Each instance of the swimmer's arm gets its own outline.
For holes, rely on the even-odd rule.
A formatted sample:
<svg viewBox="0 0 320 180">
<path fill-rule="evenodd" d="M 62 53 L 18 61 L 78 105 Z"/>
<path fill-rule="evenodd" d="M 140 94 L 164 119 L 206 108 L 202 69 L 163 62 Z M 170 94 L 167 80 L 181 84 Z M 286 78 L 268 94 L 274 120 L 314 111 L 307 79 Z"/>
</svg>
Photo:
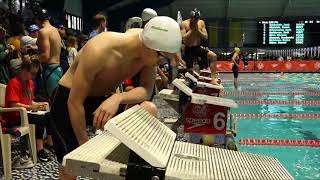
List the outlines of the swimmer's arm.
<svg viewBox="0 0 320 180">
<path fill-rule="evenodd" d="M 88 53 L 86 57 L 91 57 L 90 61 L 80 60 L 73 79 L 71 88 L 68 100 L 68 107 L 71 124 L 77 139 L 80 145 L 87 141 L 88 139 L 86 128 L 85 117 L 85 112 L 83 104 L 85 99 L 88 95 L 93 82 L 96 74 L 101 66 L 98 65 L 97 59 L 93 52 Z"/>
<path fill-rule="evenodd" d="M 201 38 L 207 40 L 208 39 L 208 35 L 204 21 L 201 20 L 200 23 L 200 29 L 198 29 L 199 35 L 200 33 Z"/>
<path fill-rule="evenodd" d="M 176 53 L 175 57 L 176 59 L 177 61 L 178 59 L 178 63 L 184 65 L 182 66 L 186 66 L 186 62 L 182 59 L 181 53 Z"/>
<path fill-rule="evenodd" d="M 50 47 L 49 36 L 42 31 L 40 29 L 37 41 L 37 43 L 39 51 L 40 61 L 43 63 L 47 63 L 49 61 L 50 55 Z"/>
<path fill-rule="evenodd" d="M 146 67 L 141 71 L 140 76 L 140 87 L 136 87 L 133 89 L 127 92 L 120 93 L 119 95 L 121 104 L 133 104 L 140 103 L 144 101 L 149 100 L 153 92 L 153 88 L 154 88 L 156 74 L 155 73 L 155 67 Z"/>
<path fill-rule="evenodd" d="M 181 28 L 182 26 L 181 30 L 182 38 L 184 41 L 185 39 L 190 37 L 192 33 L 192 30 L 191 29 L 187 32 L 185 23 L 183 21 Z"/>
<path fill-rule="evenodd" d="M 158 67 L 157 68 L 157 73 L 159 74 L 161 78 L 164 82 L 168 82 L 168 78 L 162 70 Z"/>
<path fill-rule="evenodd" d="M 237 65 L 235 66 L 239 66 L 240 65 L 236 63 L 236 59 L 238 55 L 237 53 L 234 53 L 232 59 L 233 63 Z"/>
</svg>

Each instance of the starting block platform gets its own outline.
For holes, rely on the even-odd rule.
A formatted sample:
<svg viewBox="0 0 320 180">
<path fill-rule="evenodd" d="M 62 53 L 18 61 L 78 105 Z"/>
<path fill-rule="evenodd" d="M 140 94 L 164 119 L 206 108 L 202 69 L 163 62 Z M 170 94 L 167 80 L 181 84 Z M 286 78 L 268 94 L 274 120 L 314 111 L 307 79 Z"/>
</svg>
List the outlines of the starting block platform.
<svg viewBox="0 0 320 180">
<path fill-rule="evenodd" d="M 194 144 L 176 141 L 176 134 L 142 108 L 137 105 L 111 119 L 105 126 L 106 131 L 90 140 L 65 156 L 63 160 L 63 165 L 71 175 L 111 180 L 125 179 L 132 180 L 140 179 L 145 180 L 174 180 L 199 179 L 203 180 L 222 179 L 282 179 L 287 180 L 293 178 L 276 158 L 269 157 L 234 151 Z"/>
<path fill-rule="evenodd" d="M 193 76 L 197 79 L 199 80 L 197 81 L 209 83 L 212 81 L 211 75 L 211 72 L 208 70 L 200 70 L 200 74 L 194 71 L 193 72 Z M 219 77 L 218 80 L 219 78 L 221 82 L 221 80 Z"/>
<path fill-rule="evenodd" d="M 200 74 L 201 76 L 210 77 L 211 75 L 211 71 L 206 69 L 202 70 L 200 70 Z"/>
<path fill-rule="evenodd" d="M 191 103 L 200 104 L 207 104 L 218 105 L 233 108 L 238 108 L 238 105 L 234 100 L 212 96 L 201 94 L 195 93 L 194 94 L 192 89 L 188 87 L 184 82 L 179 79 L 175 79 L 172 83 L 172 84 L 186 95 L 192 98 L 190 100 Z M 173 90 L 168 89 L 164 89 L 159 92 L 160 97 L 164 99 L 164 100 L 175 101 L 179 101 L 179 93 Z"/>
<path fill-rule="evenodd" d="M 204 94 L 206 95 L 215 96 L 219 96 L 221 90 L 222 90 L 225 88 L 221 85 L 214 85 L 210 83 L 198 81 L 197 78 L 192 75 L 188 72 L 185 75 L 187 82 L 186 83 L 192 88 L 194 93 Z M 208 81 L 211 82 L 211 81 L 212 80 Z"/>
<path fill-rule="evenodd" d="M 205 87 L 215 89 L 222 90 L 225 88 L 221 85 L 215 85 L 208 83 L 198 81 L 197 78 L 192 75 L 188 72 L 185 75 L 185 77 L 189 78 L 192 82 L 197 83 L 197 86 L 200 87 Z M 210 79 L 211 81 L 211 78 Z"/>
</svg>

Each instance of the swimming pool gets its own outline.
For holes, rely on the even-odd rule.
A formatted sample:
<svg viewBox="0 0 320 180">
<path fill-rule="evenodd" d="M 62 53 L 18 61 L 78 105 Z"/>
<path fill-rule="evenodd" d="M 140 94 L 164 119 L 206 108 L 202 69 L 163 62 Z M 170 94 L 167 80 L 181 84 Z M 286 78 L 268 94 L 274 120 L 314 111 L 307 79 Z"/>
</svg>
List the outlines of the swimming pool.
<svg viewBox="0 0 320 180">
<path fill-rule="evenodd" d="M 240 113 L 248 117 L 237 117 L 237 125 L 238 129 L 237 140 L 242 139 L 282 139 L 305 140 L 320 140 L 320 106 L 308 102 L 320 102 L 320 74 L 318 73 L 299 73 L 285 74 L 285 77 L 280 77 L 276 74 L 266 73 L 257 74 L 239 74 L 239 80 L 240 86 L 239 90 L 235 90 L 233 86 L 233 78 L 231 74 L 223 74 L 222 77 L 224 84 L 226 93 L 224 97 L 233 99 L 239 102 L 245 101 L 250 103 L 241 104 L 239 108 L 230 110 L 232 114 L 236 114 Z M 240 151 L 276 157 L 296 179 L 320 179 L 320 147 L 281 146 L 264 146 L 258 145 L 254 146 L 246 145 L 239 145 Z M 280 116 L 271 118 L 262 117 L 258 118 L 259 114 L 276 114 Z M 293 101 L 298 102 L 302 102 L 302 104 L 289 104 Z M 295 115 L 294 117 L 281 116 L 286 114 Z M 289 102 L 286 104 L 280 104 L 277 102 Z M 269 104 L 270 101 L 276 102 L 275 104 Z M 306 118 L 310 113 L 312 118 Z"/>
</svg>

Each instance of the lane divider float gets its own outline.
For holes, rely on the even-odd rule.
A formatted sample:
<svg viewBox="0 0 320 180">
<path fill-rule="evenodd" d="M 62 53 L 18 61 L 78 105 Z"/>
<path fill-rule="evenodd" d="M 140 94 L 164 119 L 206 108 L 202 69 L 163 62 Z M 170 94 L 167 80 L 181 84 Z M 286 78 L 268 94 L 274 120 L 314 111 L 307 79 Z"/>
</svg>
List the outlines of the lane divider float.
<svg viewBox="0 0 320 180">
<path fill-rule="evenodd" d="M 244 87 L 246 88 L 241 88 L 241 90 L 289 90 L 287 91 L 296 90 L 313 90 L 320 91 L 320 88 L 310 88 L 304 87 L 306 88 L 301 87 L 297 88 L 288 88 L 282 87 L 284 88 L 267 87 Z"/>
<path fill-rule="evenodd" d="M 320 105 L 320 101 L 314 100 L 316 101 L 299 101 L 295 100 L 285 101 L 281 101 L 263 100 L 240 100 L 236 102 L 244 105 L 303 105 L 307 106 Z"/>
<path fill-rule="evenodd" d="M 237 118 L 278 118 L 295 119 L 320 119 L 320 114 L 232 114 L 232 117 Z"/>
<path fill-rule="evenodd" d="M 258 139 L 240 139 L 239 143 L 241 144 L 248 145 L 270 145 L 287 146 L 307 146 L 316 147 L 320 147 L 320 140 L 276 140 Z"/>
<path fill-rule="evenodd" d="M 320 92 L 244 92 L 235 91 L 231 92 L 223 92 L 222 95 L 233 95 L 231 96 L 239 95 L 250 96 L 254 96 L 271 95 L 295 95 L 312 96 L 320 96 Z"/>
</svg>

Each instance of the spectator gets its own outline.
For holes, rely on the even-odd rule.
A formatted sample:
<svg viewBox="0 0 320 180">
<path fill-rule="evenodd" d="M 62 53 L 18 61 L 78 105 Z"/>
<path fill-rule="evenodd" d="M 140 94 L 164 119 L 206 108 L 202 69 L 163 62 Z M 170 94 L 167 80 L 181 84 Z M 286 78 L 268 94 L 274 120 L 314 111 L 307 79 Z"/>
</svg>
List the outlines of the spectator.
<svg viewBox="0 0 320 180">
<path fill-rule="evenodd" d="M 15 27 L 12 33 L 13 36 L 8 40 L 8 44 L 13 46 L 13 54 L 14 52 L 19 59 L 23 58 L 22 57 L 21 48 L 21 39 L 25 34 L 24 26 L 21 24 L 15 24 Z"/>
<path fill-rule="evenodd" d="M 80 51 L 81 48 L 85 45 L 88 40 L 88 36 L 84 34 L 80 34 L 78 37 L 78 49 L 76 50 Z"/>
<path fill-rule="evenodd" d="M 246 51 L 244 54 L 243 52 L 242 58 L 244 65 L 244 70 L 247 71 L 248 70 L 249 60 L 248 54 Z"/>
<path fill-rule="evenodd" d="M 61 47 L 66 49 L 65 40 L 67 37 L 67 35 L 64 25 L 60 23 L 57 23 L 55 26 L 57 29 L 60 35 L 62 41 L 60 42 L 62 43 L 61 46 Z"/>
<path fill-rule="evenodd" d="M 77 40 L 74 36 L 70 36 L 67 38 L 66 47 L 67 45 L 68 55 L 68 61 L 70 67 L 73 62 L 77 54 L 77 47 L 78 45 Z"/>
<path fill-rule="evenodd" d="M 57 29 L 61 38 L 61 43 L 60 60 L 60 65 L 62 68 L 64 73 L 68 70 L 69 66 L 68 59 L 68 52 L 65 40 L 67 37 L 67 35 L 64 25 L 60 23 L 56 24 L 55 26 Z"/>
<path fill-rule="evenodd" d="M 37 103 L 33 101 L 34 97 L 33 95 L 34 87 L 32 77 L 36 75 L 39 69 L 40 65 L 39 57 L 33 56 L 32 58 L 23 60 L 21 65 L 21 69 L 20 73 L 10 80 L 6 88 L 6 98 L 5 96 L 6 103 L 6 107 L 23 107 L 27 109 L 32 111 L 45 110 L 46 108 L 44 103 Z M 36 146 L 38 159 L 43 162 L 47 162 L 49 160 L 43 148 L 43 138 L 44 128 L 49 121 L 48 121 L 46 116 L 37 116 L 30 114 L 28 114 L 29 123 L 36 125 Z M 15 112 L 5 113 L 6 124 L 11 127 L 18 126 L 20 125 L 20 117 L 19 113 Z M 27 147 L 25 136 L 22 137 L 21 148 L 22 157 L 19 165 L 23 165 L 27 162 L 29 162 L 29 158 L 26 151 Z"/>
<path fill-rule="evenodd" d="M 39 28 L 37 25 L 34 24 L 29 27 L 29 36 L 23 36 L 21 39 L 22 52 L 23 54 L 27 54 L 32 55 L 37 54 L 37 43 L 38 33 L 40 29 Z"/>
<path fill-rule="evenodd" d="M 89 38 L 90 39 L 94 37 L 102 32 L 104 32 L 107 26 L 107 20 L 105 16 L 101 14 L 96 14 L 93 18 L 93 26 L 94 30 L 90 33 Z"/>
<path fill-rule="evenodd" d="M 1 25 L 0 28 L 0 83 L 5 84 L 8 82 L 9 78 L 9 72 L 8 65 L 6 61 L 6 56 L 8 52 L 5 37 L 6 31 Z"/>
</svg>

